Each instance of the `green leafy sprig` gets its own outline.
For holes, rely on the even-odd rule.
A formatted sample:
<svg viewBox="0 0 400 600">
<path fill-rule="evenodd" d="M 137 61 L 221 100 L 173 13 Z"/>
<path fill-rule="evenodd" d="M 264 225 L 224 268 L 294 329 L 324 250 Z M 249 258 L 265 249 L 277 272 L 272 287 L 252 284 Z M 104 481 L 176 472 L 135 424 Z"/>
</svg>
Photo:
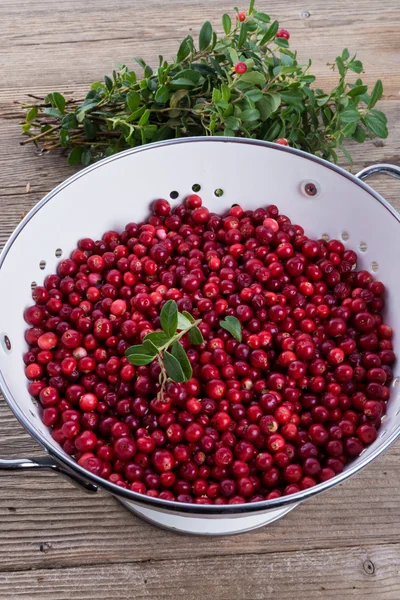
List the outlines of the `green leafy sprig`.
<svg viewBox="0 0 400 600">
<path fill-rule="evenodd" d="M 201 135 L 221 135 L 254 138 L 271 141 L 286 137 L 290 145 L 336 162 L 338 158 L 337 151 L 341 151 L 351 164 L 351 157 L 344 143 L 350 139 L 360 143 L 375 137 L 386 138 L 388 134 L 386 116 L 374 107 L 383 94 L 382 81 L 377 81 L 371 93 L 360 78 L 348 79 L 351 73 L 361 74 L 364 70 L 361 61 L 344 49 L 331 66 L 339 75 L 338 84 L 329 92 L 314 86 L 315 78 L 309 71 L 311 63 L 299 64 L 296 51 L 291 50 L 287 39 L 277 36 L 280 25 L 267 14 L 256 10 L 252 0 L 244 21 L 222 15 L 223 35 L 218 35 L 208 21 L 201 27 L 198 45 L 190 34 L 181 42 L 175 58 L 169 62 L 160 55 L 158 65 L 154 70 L 140 58 L 135 59 L 144 72 L 141 78 L 124 64 L 102 81 L 94 82 L 85 98 L 69 99 L 57 92 L 49 94 L 38 103 L 23 106 L 26 111 L 22 131 L 29 138 L 22 143 L 32 142 L 41 150 L 49 151 L 64 147 L 68 152 L 68 162 L 72 165 L 80 163 L 84 165 L 127 148 L 170 138 Z M 236 74 L 234 66 L 243 61 L 248 69 L 242 74 Z"/>
<path fill-rule="evenodd" d="M 228 316 L 222 321 L 220 321 L 220 326 L 231 334 L 238 342 L 242 342 L 242 330 L 241 325 L 239 321 L 236 317 L 232 316 Z"/>
<path fill-rule="evenodd" d="M 180 383 L 187 381 L 192 377 L 192 367 L 180 340 L 187 333 L 191 343 L 196 345 L 204 343 L 203 336 L 198 326 L 202 319 L 195 320 L 186 310 L 180 313 L 175 301 L 169 300 L 163 306 L 160 315 L 161 331 L 152 332 L 146 335 L 142 344 L 129 347 L 126 351 L 126 355 L 130 363 L 137 366 L 146 365 L 157 359 L 161 369 L 160 376 L 161 389 L 159 395 L 161 399 L 168 378 Z"/>
</svg>

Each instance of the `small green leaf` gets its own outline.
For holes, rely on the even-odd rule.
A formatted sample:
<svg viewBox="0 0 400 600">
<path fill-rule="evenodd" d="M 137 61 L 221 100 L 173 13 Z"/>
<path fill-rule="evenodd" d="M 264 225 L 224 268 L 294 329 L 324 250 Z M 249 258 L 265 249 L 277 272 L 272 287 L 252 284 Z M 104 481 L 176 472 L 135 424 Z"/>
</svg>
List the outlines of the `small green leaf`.
<svg viewBox="0 0 400 600">
<path fill-rule="evenodd" d="M 342 77 L 344 76 L 346 71 L 344 63 L 341 57 L 337 57 L 335 63 L 336 61 L 336 63 L 339 73 L 341 76 Z"/>
<path fill-rule="evenodd" d="M 58 108 L 52 108 L 45 108 L 43 111 L 43 113 L 49 116 L 53 117 L 57 119 L 62 119 L 63 115 L 59 110 Z"/>
<path fill-rule="evenodd" d="M 146 335 L 144 339 L 144 341 L 150 341 L 158 348 L 159 348 L 165 345 L 170 340 L 170 336 L 166 335 L 165 333 L 161 331 L 156 331 L 158 332 L 152 332 Z"/>
<path fill-rule="evenodd" d="M 78 127 L 78 123 L 76 117 L 74 113 L 69 113 L 63 118 L 62 123 L 61 122 L 63 128 L 70 129 L 74 129 Z"/>
<path fill-rule="evenodd" d="M 199 47 L 200 51 L 203 51 L 209 46 L 212 39 L 212 26 L 210 22 L 206 21 L 203 25 L 200 31 L 199 36 Z"/>
<path fill-rule="evenodd" d="M 220 326 L 231 334 L 237 341 L 242 342 L 242 330 L 241 325 L 239 321 L 236 317 L 232 316 L 228 316 L 222 321 L 220 321 Z"/>
<path fill-rule="evenodd" d="M 225 35 L 228 35 L 230 33 L 231 29 L 231 19 L 229 15 L 225 13 L 222 17 L 222 24 Z"/>
<path fill-rule="evenodd" d="M 126 102 L 129 109 L 132 113 L 136 111 L 140 105 L 141 99 L 140 95 L 135 91 L 132 91 L 127 94 L 126 98 Z"/>
<path fill-rule="evenodd" d="M 178 360 L 168 351 L 164 351 L 163 355 L 165 368 L 169 377 L 174 381 L 179 382 L 177 383 L 182 383 L 186 381 L 185 375 L 181 366 Z"/>
<path fill-rule="evenodd" d="M 60 141 L 62 147 L 67 147 L 70 140 L 70 135 L 68 130 L 64 128 L 61 128 L 59 133 Z"/>
<path fill-rule="evenodd" d="M 190 328 L 188 335 L 189 339 L 189 340 L 192 344 L 197 345 L 201 345 L 204 341 L 204 339 L 200 330 L 197 326 Z"/>
<path fill-rule="evenodd" d="M 361 95 L 368 91 L 368 86 L 366 85 L 357 85 L 352 88 L 352 89 L 348 91 L 347 95 L 350 97 L 360 96 Z"/>
<path fill-rule="evenodd" d="M 271 19 L 269 15 L 265 13 L 256 11 L 253 16 L 254 16 L 255 19 L 264 23 L 269 23 Z"/>
<path fill-rule="evenodd" d="M 225 117 L 224 122 L 225 127 L 233 131 L 237 131 L 239 129 L 240 125 L 240 120 L 233 116 L 227 116 L 229 117 Z"/>
<path fill-rule="evenodd" d="M 153 362 L 154 358 L 153 356 L 137 354 L 133 354 L 127 356 L 128 361 L 132 364 L 136 366 L 142 366 L 147 365 Z"/>
<path fill-rule="evenodd" d="M 145 350 L 144 346 L 141 344 L 139 345 L 135 345 L 131 346 L 125 351 L 125 355 L 127 356 L 132 355 L 139 355 L 148 354 Z"/>
<path fill-rule="evenodd" d="M 278 109 L 281 103 L 281 95 L 274 93 L 272 94 L 265 94 L 260 101 L 256 103 L 257 110 L 260 112 L 261 121 L 265 121 L 273 113 Z"/>
<path fill-rule="evenodd" d="M 221 85 L 221 89 L 222 99 L 228 103 L 231 97 L 231 91 L 229 87 L 225 84 L 223 84 Z"/>
<path fill-rule="evenodd" d="M 141 117 L 138 123 L 139 126 L 143 126 L 147 124 L 149 120 L 150 116 L 150 110 L 148 109 L 147 108 Z"/>
<path fill-rule="evenodd" d="M 169 101 L 169 92 L 168 87 L 164 85 L 157 89 L 155 96 L 156 103 L 157 102 L 163 104 Z"/>
<path fill-rule="evenodd" d="M 181 43 L 177 53 L 177 60 L 178 62 L 182 62 L 188 57 L 191 52 L 193 48 L 193 40 L 191 36 L 187 36 Z"/>
<path fill-rule="evenodd" d="M 343 61 L 345 61 L 350 57 L 349 52 L 347 48 L 343 49 L 341 57 Z"/>
<path fill-rule="evenodd" d="M 357 123 L 353 121 L 348 123 L 347 123 L 343 129 L 343 135 L 346 137 L 352 137 L 356 129 L 357 125 Z"/>
<path fill-rule="evenodd" d="M 76 147 L 71 150 L 71 151 L 68 156 L 67 160 L 68 164 L 72 166 L 80 163 L 83 150 L 84 149 L 80 147 Z"/>
<path fill-rule="evenodd" d="M 246 39 L 248 30 L 246 21 L 242 21 L 244 22 L 241 22 L 240 27 L 238 42 L 238 48 L 242 47 Z"/>
<path fill-rule="evenodd" d="M 84 166 L 88 166 L 90 163 L 92 158 L 92 154 L 90 149 L 84 149 L 81 155 L 81 164 Z"/>
<path fill-rule="evenodd" d="M 378 137 L 385 139 L 388 135 L 387 122 L 386 116 L 380 111 L 373 109 L 370 113 L 366 114 L 364 118 L 365 123 L 369 130 Z"/>
<path fill-rule="evenodd" d="M 360 114 L 357 109 L 350 107 L 345 110 L 344 111 L 339 113 L 339 117 L 341 122 L 344 123 L 357 122 L 360 118 Z"/>
<path fill-rule="evenodd" d="M 179 342 L 175 342 L 171 348 L 171 353 L 178 361 L 181 367 L 185 377 L 186 381 L 190 379 L 192 376 L 193 371 L 190 362 L 184 349 Z"/>
<path fill-rule="evenodd" d="M 38 114 L 38 108 L 37 106 L 33 106 L 28 112 L 26 116 L 26 121 L 29 122 L 35 119 Z"/>
<path fill-rule="evenodd" d="M 381 80 L 378 80 L 375 85 L 371 94 L 368 104 L 368 109 L 372 109 L 381 98 L 383 94 L 383 88 Z"/>
<path fill-rule="evenodd" d="M 239 76 L 239 81 L 242 82 L 255 85 L 264 86 L 264 85 L 266 81 L 265 75 L 257 71 L 249 71 Z"/>
<path fill-rule="evenodd" d="M 186 311 L 182 311 L 183 316 L 185 316 L 191 324 L 195 322 L 195 320 L 193 316 L 188 312 Z"/>
<path fill-rule="evenodd" d="M 158 354 L 158 350 L 157 346 L 150 340 L 148 339 L 143 341 L 143 347 L 146 351 L 146 354 L 148 354 L 152 356 L 156 356 Z"/>
<path fill-rule="evenodd" d="M 240 117 L 243 122 L 249 122 L 258 120 L 260 118 L 260 114 L 258 110 L 256 109 L 245 109 L 247 110 L 243 111 Z"/>
<path fill-rule="evenodd" d="M 166 335 L 170 337 L 174 336 L 176 332 L 178 323 L 178 310 L 176 302 L 173 300 L 168 300 L 164 305 L 161 311 L 160 316 L 160 320 L 161 326 Z"/>
<path fill-rule="evenodd" d="M 299 105 L 303 100 L 303 95 L 301 91 L 299 90 L 290 90 L 286 91 L 280 91 L 280 96 L 283 102 L 288 103 L 286 104 Z"/>
<path fill-rule="evenodd" d="M 357 124 L 356 127 L 355 131 L 352 136 L 352 139 L 358 143 L 362 143 L 365 141 L 366 135 L 365 131 L 361 126 Z"/>
<path fill-rule="evenodd" d="M 179 312 L 178 313 L 178 320 L 177 329 L 181 331 L 190 327 L 191 323 L 191 322 L 186 316 Z"/>
<path fill-rule="evenodd" d="M 250 0 L 249 8 L 248 10 L 248 14 L 250 15 L 252 14 L 254 10 L 255 0 Z"/>
<path fill-rule="evenodd" d="M 351 156 L 347 150 L 343 145 L 339 144 L 338 145 L 338 146 L 344 155 L 347 159 L 351 167 L 353 165 L 353 161 Z"/>
<path fill-rule="evenodd" d="M 113 83 L 111 79 L 106 74 L 104 77 L 105 84 L 108 91 L 111 91 L 113 87 Z"/>
<path fill-rule="evenodd" d="M 275 38 L 274 42 L 275 42 L 276 45 L 283 48 L 287 48 L 289 47 L 289 43 L 287 39 L 283 38 Z"/>
<path fill-rule="evenodd" d="M 267 30 L 263 37 L 261 39 L 259 43 L 260 47 L 264 45 L 273 38 L 274 38 L 279 29 L 279 25 L 278 21 L 274 21 Z"/>
<path fill-rule="evenodd" d="M 90 140 L 96 139 L 97 129 L 94 123 L 88 119 L 84 119 L 84 130 L 86 137 Z"/>
<path fill-rule="evenodd" d="M 363 71 L 363 65 L 361 61 L 357 60 L 352 60 L 348 65 L 349 69 L 353 71 L 353 72 L 360 73 Z"/>
</svg>

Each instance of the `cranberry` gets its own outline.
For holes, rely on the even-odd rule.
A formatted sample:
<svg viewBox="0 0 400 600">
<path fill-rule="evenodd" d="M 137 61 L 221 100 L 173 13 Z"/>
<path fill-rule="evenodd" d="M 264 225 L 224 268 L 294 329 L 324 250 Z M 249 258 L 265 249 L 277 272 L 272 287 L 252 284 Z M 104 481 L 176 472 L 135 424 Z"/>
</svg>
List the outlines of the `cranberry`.
<svg viewBox="0 0 400 600">
<path fill-rule="evenodd" d="M 247 67 L 246 63 L 242 62 L 239 62 L 235 64 L 234 68 L 236 73 L 240 75 L 245 73 L 247 71 Z"/>
</svg>

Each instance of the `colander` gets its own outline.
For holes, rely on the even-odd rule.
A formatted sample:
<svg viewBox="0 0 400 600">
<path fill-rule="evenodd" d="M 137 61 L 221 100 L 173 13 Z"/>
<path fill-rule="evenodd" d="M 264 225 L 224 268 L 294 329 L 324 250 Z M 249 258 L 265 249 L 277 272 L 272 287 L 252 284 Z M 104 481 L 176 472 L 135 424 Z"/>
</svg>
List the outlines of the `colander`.
<svg viewBox="0 0 400 600">
<path fill-rule="evenodd" d="M 127 222 L 144 220 L 148 215 L 150 201 L 163 196 L 178 204 L 199 185 L 205 203 L 212 211 L 223 212 L 237 202 L 248 210 L 274 203 L 295 222 L 302 224 L 308 236 L 341 238 L 348 247 L 359 251 L 359 267 L 376 273 L 388 288 L 386 319 L 400 333 L 400 281 L 398 265 L 392 258 L 400 256 L 400 217 L 388 203 L 361 180 L 374 173 L 381 172 L 400 178 L 400 168 L 389 165 L 377 165 L 364 170 L 355 176 L 336 166 L 301 151 L 255 140 L 216 137 L 181 139 L 153 144 L 120 153 L 83 170 L 59 186 L 35 206 L 21 222 L 7 243 L 0 257 L 0 290 L 12 290 L 12 294 L 0 294 L 0 386 L 6 401 L 18 420 L 47 452 L 42 459 L 0 460 L 0 469 L 52 469 L 70 477 L 88 491 L 95 493 L 99 487 L 111 493 L 132 512 L 159 526 L 183 532 L 207 535 L 218 535 L 246 531 L 266 524 L 283 516 L 303 501 L 343 481 L 363 468 L 395 441 L 400 432 L 399 378 L 395 372 L 387 414 L 375 442 L 333 479 L 293 495 L 252 504 L 218 506 L 185 504 L 148 497 L 123 489 L 84 470 L 54 441 L 40 418 L 40 408 L 28 393 L 22 356 L 27 347 L 24 337 L 25 326 L 23 310 L 32 303 L 31 287 L 41 283 L 46 275 L 55 272 L 60 257 L 67 257 L 81 237 L 98 239 L 106 230 L 123 228 Z M 394 337 L 395 352 L 400 355 L 400 334 Z"/>
</svg>

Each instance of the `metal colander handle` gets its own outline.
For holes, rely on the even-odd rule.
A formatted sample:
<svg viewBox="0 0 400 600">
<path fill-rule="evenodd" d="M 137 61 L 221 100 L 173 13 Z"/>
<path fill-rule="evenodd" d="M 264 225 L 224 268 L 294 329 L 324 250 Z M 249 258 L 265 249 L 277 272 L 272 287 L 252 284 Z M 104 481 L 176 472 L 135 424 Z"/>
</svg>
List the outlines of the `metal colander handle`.
<svg viewBox="0 0 400 600">
<path fill-rule="evenodd" d="M 356 176 L 357 177 L 362 180 L 365 180 L 372 175 L 381 173 L 392 177 L 400 180 L 400 167 L 390 164 L 381 163 L 375 165 L 369 166 L 361 170 Z"/>
</svg>

